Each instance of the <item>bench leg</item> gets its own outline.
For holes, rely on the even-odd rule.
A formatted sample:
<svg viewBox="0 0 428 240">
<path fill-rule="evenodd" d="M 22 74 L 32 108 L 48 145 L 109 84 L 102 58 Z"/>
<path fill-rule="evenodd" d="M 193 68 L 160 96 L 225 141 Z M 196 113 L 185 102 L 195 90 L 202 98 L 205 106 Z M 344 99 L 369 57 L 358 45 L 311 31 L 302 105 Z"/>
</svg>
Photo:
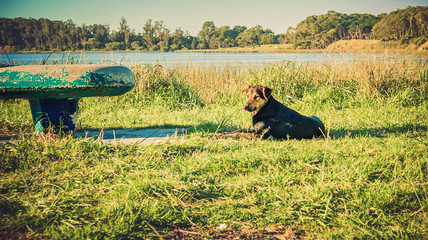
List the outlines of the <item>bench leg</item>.
<svg viewBox="0 0 428 240">
<path fill-rule="evenodd" d="M 79 98 L 75 98 L 71 99 L 29 99 L 30 104 L 32 113 L 33 120 L 35 125 L 35 131 L 37 134 L 42 133 L 49 127 L 52 126 L 55 133 L 74 131 L 75 127 L 78 105 Z"/>
</svg>

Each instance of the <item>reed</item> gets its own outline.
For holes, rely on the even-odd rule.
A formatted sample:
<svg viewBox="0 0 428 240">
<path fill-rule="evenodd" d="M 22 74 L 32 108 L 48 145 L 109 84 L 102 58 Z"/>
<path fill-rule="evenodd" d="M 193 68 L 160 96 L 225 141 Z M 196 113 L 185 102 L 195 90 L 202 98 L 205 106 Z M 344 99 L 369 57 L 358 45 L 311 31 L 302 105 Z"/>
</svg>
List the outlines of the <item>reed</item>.
<svg viewBox="0 0 428 240">
<path fill-rule="evenodd" d="M 206 67 L 188 65 L 167 69 L 157 66 L 134 66 L 133 70 L 136 75 L 137 85 L 136 91 L 161 92 L 173 88 L 177 84 L 191 88 L 201 101 L 207 103 L 220 102 L 237 95 L 246 84 L 263 84 L 273 87 L 277 95 L 285 101 L 287 96 L 301 98 L 307 92 L 313 92 L 325 88 L 334 88 L 370 96 L 374 95 L 386 97 L 395 95 L 406 90 L 412 91 L 414 103 L 426 100 L 427 92 L 426 78 L 428 73 L 426 60 L 396 59 L 386 56 L 352 61 L 337 61 L 323 64 L 315 63 L 298 64 L 294 62 L 287 62 L 259 67 L 232 67 L 228 66 Z"/>
</svg>

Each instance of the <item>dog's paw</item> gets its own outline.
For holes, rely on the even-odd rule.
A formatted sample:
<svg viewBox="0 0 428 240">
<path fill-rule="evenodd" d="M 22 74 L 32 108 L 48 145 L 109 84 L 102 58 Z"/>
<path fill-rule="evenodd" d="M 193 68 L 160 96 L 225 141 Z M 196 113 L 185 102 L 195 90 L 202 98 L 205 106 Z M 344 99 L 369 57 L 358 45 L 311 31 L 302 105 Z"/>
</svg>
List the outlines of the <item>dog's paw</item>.
<svg viewBox="0 0 428 240">
<path fill-rule="evenodd" d="M 222 139 L 227 137 L 227 135 L 226 137 L 227 133 L 217 133 L 216 136 L 218 138 L 222 138 Z"/>
</svg>

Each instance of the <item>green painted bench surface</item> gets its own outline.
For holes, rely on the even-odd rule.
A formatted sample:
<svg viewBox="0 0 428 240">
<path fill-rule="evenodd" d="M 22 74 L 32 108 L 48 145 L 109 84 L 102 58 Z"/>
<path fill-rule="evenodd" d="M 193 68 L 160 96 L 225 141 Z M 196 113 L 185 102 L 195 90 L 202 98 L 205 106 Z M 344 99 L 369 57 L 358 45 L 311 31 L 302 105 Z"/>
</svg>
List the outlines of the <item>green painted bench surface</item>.
<svg viewBox="0 0 428 240">
<path fill-rule="evenodd" d="M 128 68 L 122 66 L 100 65 L 27 65 L 25 66 L 17 66 L 0 68 L 0 98 L 53 98 L 57 99 L 68 98 L 76 98 L 96 96 L 113 96 L 122 94 L 133 88 L 135 84 L 134 76 Z"/>
</svg>

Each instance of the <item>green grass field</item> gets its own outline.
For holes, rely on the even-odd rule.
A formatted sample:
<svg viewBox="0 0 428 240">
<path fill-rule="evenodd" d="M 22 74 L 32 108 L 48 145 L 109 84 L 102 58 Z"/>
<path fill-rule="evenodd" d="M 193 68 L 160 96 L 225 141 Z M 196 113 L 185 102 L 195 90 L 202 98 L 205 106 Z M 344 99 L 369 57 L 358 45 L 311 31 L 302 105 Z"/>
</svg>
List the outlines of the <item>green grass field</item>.
<svg viewBox="0 0 428 240">
<path fill-rule="evenodd" d="M 428 239 L 428 131 L 428 62 L 405 59 L 388 60 L 379 58 L 351 62 L 311 65 L 286 62 L 269 66 L 252 68 L 222 67 L 203 68 L 188 66 L 169 69 L 153 66 L 133 66 L 137 85 L 131 92 L 118 97 L 81 99 L 77 130 L 101 129 L 178 127 L 188 129 L 185 135 L 157 145 L 104 144 L 99 141 L 54 136 L 49 134 L 32 135 L 32 123 L 28 102 L 21 100 L 0 101 L 0 133 L 19 133 L 26 137 L 0 146 L 0 234 L 2 238 L 41 239 L 167 239 L 176 238 L 199 239 L 221 238 L 262 239 Z M 217 139 L 215 132 L 251 127 L 251 115 L 243 110 L 244 96 L 239 92 L 246 84 L 263 84 L 273 87 L 275 98 L 304 115 L 317 115 L 326 125 L 326 137 L 321 139 L 277 141 Z"/>
</svg>

